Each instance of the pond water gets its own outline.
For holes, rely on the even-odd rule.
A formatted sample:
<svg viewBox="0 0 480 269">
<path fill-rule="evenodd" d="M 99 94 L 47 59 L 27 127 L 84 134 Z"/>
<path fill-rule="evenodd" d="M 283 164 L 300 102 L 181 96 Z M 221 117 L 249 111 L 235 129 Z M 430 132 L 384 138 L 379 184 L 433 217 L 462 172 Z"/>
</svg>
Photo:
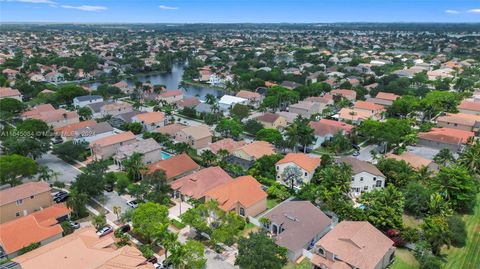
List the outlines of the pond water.
<svg viewBox="0 0 480 269">
<path fill-rule="evenodd" d="M 212 94 L 215 96 L 220 97 L 224 95 L 224 91 L 207 86 L 187 85 L 180 86 L 180 82 L 181 83 L 185 65 L 183 64 L 176 64 L 172 67 L 172 71 L 170 73 L 150 74 L 140 74 L 136 76 L 139 81 L 143 83 L 149 82 L 153 85 L 161 84 L 166 86 L 168 90 L 173 90 L 181 88 L 184 92 L 185 96 L 193 97 L 197 97 L 204 100 L 206 94 Z M 88 86 L 94 89 L 102 83 L 98 82 L 91 83 L 87 83 Z M 129 86 L 133 87 L 135 83 L 131 80 L 126 80 Z"/>
</svg>

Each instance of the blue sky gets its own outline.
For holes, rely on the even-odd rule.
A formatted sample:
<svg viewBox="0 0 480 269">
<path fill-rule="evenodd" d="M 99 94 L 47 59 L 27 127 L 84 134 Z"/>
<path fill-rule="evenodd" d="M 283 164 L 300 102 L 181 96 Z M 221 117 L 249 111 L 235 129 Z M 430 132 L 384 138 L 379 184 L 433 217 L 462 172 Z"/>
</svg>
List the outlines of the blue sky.
<svg viewBox="0 0 480 269">
<path fill-rule="evenodd" d="M 213 23 L 244 22 L 262 23 L 267 22 L 416 22 L 480 22 L 480 0 L 0 0 L 0 22 L 119 22 L 184 23 L 207 22 Z"/>
</svg>

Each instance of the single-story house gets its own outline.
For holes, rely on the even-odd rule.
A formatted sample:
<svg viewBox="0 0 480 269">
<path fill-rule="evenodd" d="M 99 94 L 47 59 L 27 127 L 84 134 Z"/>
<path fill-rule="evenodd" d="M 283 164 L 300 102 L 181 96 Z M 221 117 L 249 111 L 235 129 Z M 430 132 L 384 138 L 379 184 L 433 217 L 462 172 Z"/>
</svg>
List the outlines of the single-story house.
<svg viewBox="0 0 480 269">
<path fill-rule="evenodd" d="M 449 128 L 433 128 L 427 132 L 422 132 L 418 133 L 419 144 L 427 147 L 439 149 L 448 149 L 452 152 L 461 152 L 470 139 L 471 139 L 475 136 L 474 132 L 455 129 Z"/>
<path fill-rule="evenodd" d="M 147 165 L 148 173 L 153 173 L 158 170 L 162 170 L 165 172 L 167 181 L 171 182 L 176 179 L 187 175 L 197 171 L 201 168 L 198 164 L 185 153 L 179 155 L 173 156 L 167 159 L 152 163 Z"/>
<path fill-rule="evenodd" d="M 319 147 L 322 143 L 331 139 L 336 133 L 340 132 L 344 135 L 349 135 L 354 127 L 354 126 L 346 123 L 327 119 L 322 119 L 318 122 L 312 121 L 308 124 L 314 129 L 314 134 L 316 139 L 315 143 L 315 147 Z"/>
<path fill-rule="evenodd" d="M 418 155 L 414 154 L 410 152 L 403 152 L 402 154 L 398 155 L 391 153 L 387 153 L 384 158 L 390 158 L 394 159 L 398 161 L 404 161 L 416 170 L 418 170 L 424 167 L 425 167 L 430 171 L 434 172 L 439 170 L 439 167 L 433 160 L 427 159 Z"/>
<path fill-rule="evenodd" d="M 231 154 L 237 149 L 242 147 L 246 145 L 246 141 L 236 141 L 230 138 L 225 138 L 212 143 L 208 146 L 209 150 L 216 154 L 221 150 L 225 150 L 230 154 Z"/>
<path fill-rule="evenodd" d="M 83 96 L 80 96 L 76 97 L 73 99 L 73 103 L 75 107 L 84 107 L 89 104 L 102 102 L 104 101 L 102 96 L 96 95 L 87 95 Z"/>
<path fill-rule="evenodd" d="M 157 100 L 167 102 L 165 103 L 172 104 L 178 102 L 182 100 L 184 95 L 183 96 L 183 91 L 180 89 L 176 90 L 164 91 L 157 96 Z"/>
<path fill-rule="evenodd" d="M 230 109 L 236 104 L 248 105 L 249 100 L 247 99 L 234 96 L 230 95 L 225 95 L 221 97 L 218 103 L 220 108 L 221 109 L 225 111 L 229 110 Z"/>
<path fill-rule="evenodd" d="M 455 113 L 457 114 L 449 113 L 445 114 L 447 115 L 437 117 L 437 126 L 440 127 L 450 128 L 467 131 L 472 131 L 476 133 L 480 130 L 480 113 L 479 115 L 463 113 Z"/>
<path fill-rule="evenodd" d="M 17 89 L 13 89 L 9 87 L 0 87 L 0 100 L 6 98 L 10 98 L 15 99 L 19 101 L 22 101 L 22 94 Z"/>
</svg>

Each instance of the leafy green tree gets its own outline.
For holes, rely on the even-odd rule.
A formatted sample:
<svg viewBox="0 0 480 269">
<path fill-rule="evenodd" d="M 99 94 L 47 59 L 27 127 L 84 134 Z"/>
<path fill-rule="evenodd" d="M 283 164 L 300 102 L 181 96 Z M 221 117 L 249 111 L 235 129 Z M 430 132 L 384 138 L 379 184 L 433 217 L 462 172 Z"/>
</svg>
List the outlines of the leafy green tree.
<svg viewBox="0 0 480 269">
<path fill-rule="evenodd" d="M 49 150 L 50 146 L 49 142 L 45 140 L 39 140 L 32 137 L 20 136 L 18 137 L 12 136 L 5 139 L 2 143 L 3 148 L 5 154 L 16 154 L 30 157 L 36 159 L 40 157 Z"/>
<path fill-rule="evenodd" d="M 421 100 L 420 104 L 420 108 L 424 114 L 423 118 L 428 120 L 435 116 L 439 113 L 443 111 L 444 112 L 453 112 L 451 113 L 457 112 L 457 107 L 459 103 L 462 98 L 459 94 L 453 92 L 445 91 L 431 91 Z"/>
<path fill-rule="evenodd" d="M 309 120 L 300 116 L 298 116 L 291 125 L 287 126 L 286 131 L 286 140 L 287 144 L 293 148 L 294 152 L 296 152 L 297 146 L 300 145 L 304 147 L 304 153 L 306 153 L 307 147 L 315 141 L 314 130 L 309 125 Z"/>
<path fill-rule="evenodd" d="M 282 141 L 283 139 L 283 137 L 281 133 L 277 129 L 265 128 L 267 129 L 262 129 L 257 132 L 256 135 L 256 140 L 265 141 L 266 141 L 275 145 L 276 145 Z"/>
<path fill-rule="evenodd" d="M 418 182 L 413 181 L 408 183 L 405 187 L 403 187 L 401 191 L 403 192 L 405 199 L 405 212 L 412 215 L 417 217 L 421 217 L 425 215 L 428 211 L 431 192 L 430 190 Z"/>
<path fill-rule="evenodd" d="M 121 129 L 125 131 L 130 131 L 135 134 L 140 134 L 143 130 L 143 126 L 141 123 L 137 122 L 134 122 L 130 123 L 125 123 L 120 126 Z"/>
<path fill-rule="evenodd" d="M 450 245 L 450 241 L 448 225 L 447 219 L 443 216 L 439 215 L 431 216 L 425 218 L 421 226 L 426 241 L 430 244 L 431 248 L 433 254 L 439 256 L 441 248 L 444 244 Z"/>
<path fill-rule="evenodd" d="M 272 198 L 277 199 L 282 201 L 285 200 L 291 196 L 290 192 L 287 187 L 277 182 L 274 182 L 266 191 L 269 197 Z"/>
<path fill-rule="evenodd" d="M 393 101 L 392 105 L 387 108 L 387 113 L 391 116 L 393 117 L 398 116 L 403 118 L 407 116 L 409 114 L 417 110 L 419 106 L 419 102 L 417 98 L 416 97 L 407 95 L 408 96 L 403 96 Z"/>
<path fill-rule="evenodd" d="M 287 249 L 278 245 L 269 237 L 264 233 L 259 232 L 255 233 L 250 233 L 248 238 L 241 238 L 238 243 L 238 254 L 235 263 L 238 266 L 243 269 L 255 269 L 259 268 L 266 269 L 276 269 L 281 268 L 288 262 L 287 253 Z"/>
<path fill-rule="evenodd" d="M 168 216 L 168 209 L 166 206 L 162 205 L 152 202 L 148 202 L 140 204 L 134 211 L 132 218 L 132 223 L 134 231 L 141 235 L 147 242 L 153 242 L 154 239 L 166 234 L 167 230 L 169 221 Z"/>
<path fill-rule="evenodd" d="M 273 180 L 275 180 L 276 176 L 275 164 L 280 160 L 284 157 L 283 156 L 278 154 L 274 154 L 270 155 L 267 155 L 257 159 L 252 166 L 248 172 L 249 174 L 258 179 L 261 180 L 261 178 L 265 178 Z"/>
<path fill-rule="evenodd" d="M 421 241 L 416 243 L 414 253 L 415 258 L 418 260 L 421 269 L 436 269 L 441 268 L 442 263 L 440 258 L 436 257 L 431 251 L 429 243 L 425 241 Z"/>
<path fill-rule="evenodd" d="M 88 107 L 82 107 L 78 109 L 77 112 L 82 119 L 86 120 L 91 119 L 93 114 L 91 109 Z"/>
<path fill-rule="evenodd" d="M 451 203 L 453 209 L 458 212 L 467 212 L 471 211 L 475 203 L 475 197 L 477 190 L 478 183 L 463 166 L 453 166 L 451 167 L 441 167 L 440 170 L 434 178 L 432 184 L 436 190 L 438 190 L 445 198 L 445 199 Z"/>
<path fill-rule="evenodd" d="M 241 120 L 245 118 L 249 115 L 250 111 L 250 108 L 246 105 L 238 104 L 236 104 L 231 108 L 230 113 L 231 115 Z"/>
<path fill-rule="evenodd" d="M 82 143 L 75 143 L 71 141 L 64 142 L 66 143 L 55 145 L 53 148 L 52 153 L 58 156 L 58 157 L 66 162 L 70 163 L 74 163 L 76 160 L 80 161 L 84 161 L 86 158 L 87 151 L 86 150 L 86 145 Z"/>
<path fill-rule="evenodd" d="M 386 150 L 388 151 L 392 146 L 397 145 L 405 141 L 407 137 L 413 133 L 413 130 L 410 124 L 410 121 L 406 119 L 402 119 L 388 118 L 385 122 L 381 122 L 370 120 L 366 120 L 361 123 L 358 128 L 358 133 L 375 141 L 380 142 L 386 143 Z"/>
<path fill-rule="evenodd" d="M 241 122 L 237 120 L 233 119 L 222 119 L 217 125 L 217 126 L 215 130 L 220 133 L 224 136 L 227 137 L 238 138 L 243 131 L 243 126 Z"/>
<path fill-rule="evenodd" d="M 139 180 L 144 172 L 146 171 L 146 168 L 143 162 L 143 154 L 136 152 L 135 152 L 127 159 L 122 162 L 122 165 L 124 169 L 127 173 L 130 180 L 134 182 Z"/>
<path fill-rule="evenodd" d="M 146 186 L 142 189 L 146 190 L 144 194 L 145 199 L 164 205 L 169 205 L 170 201 L 170 194 L 172 190 L 170 186 L 167 182 L 165 171 L 161 170 L 158 170 L 153 173 L 146 174 L 143 179 L 140 183 L 140 186 Z"/>
<path fill-rule="evenodd" d="M 80 86 L 73 84 L 68 84 L 61 87 L 55 92 L 56 100 L 58 104 L 64 104 L 64 103 L 68 104 L 72 104 L 74 98 L 79 96 L 88 95 L 89 93 L 84 89 Z"/>
<path fill-rule="evenodd" d="M 67 207 L 72 210 L 72 211 L 71 215 L 73 219 L 79 219 L 88 216 L 86 205 L 89 198 L 89 196 L 88 195 L 84 193 L 80 193 L 77 189 L 73 188 L 72 188 L 70 192 L 70 196 L 66 203 Z"/>
<path fill-rule="evenodd" d="M 460 248 L 465 246 L 466 245 L 467 237 L 467 232 L 465 223 L 461 217 L 457 215 L 447 217 L 447 221 L 449 230 L 450 243 L 455 247 Z"/>
<path fill-rule="evenodd" d="M 377 167 L 386 177 L 386 184 L 392 184 L 397 187 L 401 187 L 406 185 L 412 180 L 416 173 L 412 167 L 403 160 L 399 161 L 395 159 L 391 158 L 382 158 L 377 162 Z"/>
<path fill-rule="evenodd" d="M 262 130 L 263 129 L 263 125 L 261 123 L 254 119 L 251 119 L 247 121 L 245 125 L 245 131 L 253 135 L 256 135 L 258 131 Z"/>
<path fill-rule="evenodd" d="M 206 150 L 201 153 L 202 165 L 206 167 L 209 167 L 216 164 L 218 160 L 217 156 L 211 151 L 210 150 Z"/>
<path fill-rule="evenodd" d="M 11 155 L 6 155 L 0 156 L 0 165 L 1 169 L 0 176 L 1 185 L 7 184 L 11 184 L 13 186 L 17 185 L 21 183 L 21 179 L 25 177 L 31 177 L 36 174 L 38 170 L 38 166 L 36 162 L 30 158 L 15 154 Z"/>
<path fill-rule="evenodd" d="M 352 148 L 352 144 L 350 140 L 340 131 L 336 133 L 335 133 L 330 141 L 326 142 L 327 147 L 331 149 L 334 153 L 339 153 L 344 152 L 351 149 Z"/>
<path fill-rule="evenodd" d="M 105 182 L 102 175 L 99 177 L 98 175 L 90 173 L 82 173 L 77 176 L 75 181 L 72 185 L 72 187 L 77 189 L 80 193 L 84 193 L 91 197 L 94 197 L 102 194 L 105 186 Z"/>
<path fill-rule="evenodd" d="M 98 230 L 104 227 L 107 223 L 105 214 L 101 213 L 102 214 L 97 215 L 92 218 L 92 223 L 97 230 Z"/>
<path fill-rule="evenodd" d="M 403 225 L 402 216 L 404 209 L 404 195 L 393 186 L 390 185 L 383 189 L 378 189 L 362 194 L 358 202 L 365 206 L 364 210 L 368 221 L 377 228 L 383 231 L 390 229 L 400 229 Z"/>
<path fill-rule="evenodd" d="M 455 159 L 453 155 L 449 149 L 443 148 L 445 149 L 442 149 L 435 155 L 433 159 L 437 164 L 445 166 L 448 164 L 456 162 L 455 161 Z"/>
<path fill-rule="evenodd" d="M 121 195 L 125 193 L 127 188 L 131 182 L 126 174 L 122 172 L 123 173 L 117 173 L 115 174 L 116 178 L 116 182 L 115 187 L 117 192 Z"/>
<path fill-rule="evenodd" d="M 302 171 L 296 166 L 288 166 L 286 167 L 285 167 L 281 175 L 282 181 L 286 184 L 292 189 L 293 191 L 295 186 L 300 186 L 301 184 Z"/>
<path fill-rule="evenodd" d="M 24 110 L 24 106 L 22 102 L 16 99 L 10 98 L 2 98 L 4 99 L 0 99 L 0 116 L 2 119 L 6 119 L 10 118 L 19 114 Z"/>
<path fill-rule="evenodd" d="M 206 264 L 206 259 L 204 258 L 205 246 L 201 243 L 197 241 L 189 240 L 184 244 L 177 244 L 171 251 L 171 255 L 168 259 L 173 265 L 179 268 L 185 268 L 200 269 L 205 268 Z"/>
<path fill-rule="evenodd" d="M 480 140 L 477 140 L 477 141 L 467 147 L 459 159 L 459 163 L 468 169 L 471 173 L 475 174 L 479 174 L 480 172 Z"/>
</svg>

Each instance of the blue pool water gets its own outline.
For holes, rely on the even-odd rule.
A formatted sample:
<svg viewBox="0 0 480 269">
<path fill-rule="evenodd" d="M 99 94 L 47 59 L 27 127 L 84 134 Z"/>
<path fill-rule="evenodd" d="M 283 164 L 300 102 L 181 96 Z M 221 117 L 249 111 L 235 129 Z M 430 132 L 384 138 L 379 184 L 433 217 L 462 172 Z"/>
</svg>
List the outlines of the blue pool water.
<svg viewBox="0 0 480 269">
<path fill-rule="evenodd" d="M 161 151 L 161 156 L 162 160 L 165 160 L 173 156 L 171 154 L 164 151 Z"/>
</svg>

